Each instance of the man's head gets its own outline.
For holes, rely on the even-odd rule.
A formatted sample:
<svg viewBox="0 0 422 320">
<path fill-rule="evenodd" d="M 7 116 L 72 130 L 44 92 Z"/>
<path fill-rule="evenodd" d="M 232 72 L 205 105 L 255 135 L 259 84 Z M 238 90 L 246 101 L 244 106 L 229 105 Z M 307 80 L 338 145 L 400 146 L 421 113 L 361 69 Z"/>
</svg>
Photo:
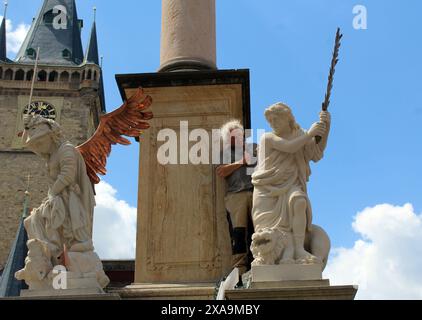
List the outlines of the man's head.
<svg viewBox="0 0 422 320">
<path fill-rule="evenodd" d="M 265 116 L 267 120 L 275 132 L 285 132 L 287 131 L 292 132 L 299 128 L 293 115 L 290 107 L 283 103 L 276 103 L 265 110 Z"/>
<path fill-rule="evenodd" d="M 233 120 L 229 122 L 228 122 L 222 126 L 221 130 L 221 134 L 223 142 L 223 147 L 226 148 L 227 146 L 244 148 L 243 147 L 244 143 L 244 128 L 240 122 L 239 120 Z"/>
</svg>

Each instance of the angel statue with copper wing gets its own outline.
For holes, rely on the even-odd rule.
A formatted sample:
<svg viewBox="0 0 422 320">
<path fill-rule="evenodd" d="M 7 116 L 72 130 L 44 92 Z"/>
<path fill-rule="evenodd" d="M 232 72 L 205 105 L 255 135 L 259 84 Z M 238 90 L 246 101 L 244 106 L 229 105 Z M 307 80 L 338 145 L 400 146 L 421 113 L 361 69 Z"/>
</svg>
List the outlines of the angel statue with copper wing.
<svg viewBox="0 0 422 320">
<path fill-rule="evenodd" d="M 93 136 L 85 143 L 77 147 L 63 139 L 61 127 L 55 121 L 36 115 L 29 115 L 24 117 L 25 129 L 23 136 L 23 141 L 26 148 L 43 158 L 46 162 L 50 185 L 47 197 L 39 208 L 33 210 L 24 223 L 29 238 L 28 245 L 29 251 L 24 270 L 17 271 L 16 276 L 19 280 L 25 280 L 31 290 L 53 290 L 54 266 L 64 266 L 68 274 L 75 278 L 93 280 L 100 292 L 110 282 L 104 272 L 101 261 L 95 252 L 92 239 L 94 209 L 95 205 L 94 189 L 93 185 L 99 183 L 100 179 L 97 174 L 105 175 L 106 160 L 110 154 L 112 145 L 118 144 L 129 145 L 130 141 L 121 136 L 139 137 L 142 131 L 149 128 L 148 120 L 152 119 L 152 113 L 147 111 L 153 100 L 140 89 L 118 109 L 102 117 L 98 128 Z"/>
</svg>

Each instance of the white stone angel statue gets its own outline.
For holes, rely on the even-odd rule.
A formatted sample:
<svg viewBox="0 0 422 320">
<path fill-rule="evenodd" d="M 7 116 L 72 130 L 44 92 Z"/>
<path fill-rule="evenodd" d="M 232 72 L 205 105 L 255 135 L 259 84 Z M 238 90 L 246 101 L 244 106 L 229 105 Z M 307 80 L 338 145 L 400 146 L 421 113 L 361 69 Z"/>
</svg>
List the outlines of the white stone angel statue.
<svg viewBox="0 0 422 320">
<path fill-rule="evenodd" d="M 38 256 L 28 255 L 25 268 L 15 275 L 20 279 L 25 280 L 32 290 L 36 290 L 41 287 L 40 283 L 44 282 L 44 287 L 51 286 L 51 273 L 54 267 L 60 265 L 66 267 L 67 271 L 80 274 L 82 278 L 94 274 L 100 288 L 104 288 L 109 282 L 99 258 L 95 252 L 92 240 L 93 222 L 93 216 L 95 204 L 94 185 L 100 181 L 98 174 L 105 174 L 106 161 L 114 144 L 129 144 L 131 143 L 120 135 L 139 137 L 141 130 L 149 128 L 147 121 L 152 118 L 152 113 L 142 111 L 151 105 L 151 97 L 144 95 L 140 88 L 137 93 L 126 102 L 122 107 L 111 113 L 103 116 L 96 132 L 92 138 L 77 148 L 63 138 L 60 126 L 52 120 L 46 119 L 39 115 L 30 115 L 24 118 L 25 130 L 23 134 L 23 140 L 26 147 L 45 160 L 50 181 L 48 196 L 40 206 L 32 211 L 30 216 L 23 222 L 28 234 L 29 244 L 35 242 L 43 245 L 43 250 L 37 250 Z M 39 272 L 40 264 L 34 262 L 36 257 L 39 261 L 43 259 L 51 261 L 51 270 L 45 271 L 45 263 L 41 278 L 34 279 L 33 273 Z M 44 257 L 40 257 L 38 252 L 45 252 Z"/>
</svg>

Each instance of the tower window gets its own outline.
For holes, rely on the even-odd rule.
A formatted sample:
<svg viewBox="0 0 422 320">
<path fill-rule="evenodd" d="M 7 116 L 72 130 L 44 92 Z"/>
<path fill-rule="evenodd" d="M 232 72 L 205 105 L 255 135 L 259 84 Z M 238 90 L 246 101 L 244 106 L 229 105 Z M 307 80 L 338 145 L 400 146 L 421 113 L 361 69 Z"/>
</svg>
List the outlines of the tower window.
<svg viewBox="0 0 422 320">
<path fill-rule="evenodd" d="M 25 79 L 25 72 L 22 69 L 18 70 L 15 74 L 15 80 L 22 81 Z"/>
<path fill-rule="evenodd" d="M 71 82 L 74 83 L 78 83 L 81 79 L 81 74 L 78 72 L 74 72 L 73 74 L 72 72 L 71 78 Z"/>
<path fill-rule="evenodd" d="M 70 59 L 71 57 L 71 53 L 68 49 L 64 49 L 62 52 L 62 56 L 67 59 Z"/>
<path fill-rule="evenodd" d="M 12 69 L 7 69 L 5 72 L 5 74 L 4 79 L 7 80 L 13 80 L 14 73 Z"/>
<path fill-rule="evenodd" d="M 31 70 L 27 72 L 26 79 L 27 81 L 31 81 L 33 77 L 34 72 L 35 71 Z"/>
<path fill-rule="evenodd" d="M 29 58 L 35 59 L 36 57 L 36 53 L 35 49 L 31 48 L 30 48 L 28 49 L 27 49 L 26 53 Z"/>
<path fill-rule="evenodd" d="M 48 79 L 49 82 L 54 82 L 58 80 L 58 73 L 55 71 L 54 71 L 50 73 Z"/>
<path fill-rule="evenodd" d="M 47 72 L 43 70 L 39 72 L 38 75 L 38 81 L 45 82 L 43 81 L 47 81 Z"/>
<path fill-rule="evenodd" d="M 62 82 L 69 82 L 69 80 L 70 76 L 68 72 L 64 71 L 66 72 L 61 73 L 60 80 Z"/>
<path fill-rule="evenodd" d="M 45 24 L 52 24 L 55 16 L 54 17 L 53 10 L 51 10 L 47 12 L 44 15 L 43 20 Z"/>
</svg>

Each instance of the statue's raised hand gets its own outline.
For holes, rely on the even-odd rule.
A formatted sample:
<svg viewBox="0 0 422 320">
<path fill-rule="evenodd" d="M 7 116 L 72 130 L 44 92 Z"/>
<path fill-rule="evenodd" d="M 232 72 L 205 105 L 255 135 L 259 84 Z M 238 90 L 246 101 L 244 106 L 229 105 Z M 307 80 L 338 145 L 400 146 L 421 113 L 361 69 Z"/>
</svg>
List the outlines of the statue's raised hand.
<svg viewBox="0 0 422 320">
<path fill-rule="evenodd" d="M 320 121 L 328 125 L 332 124 L 331 123 L 331 114 L 327 111 L 321 111 L 319 117 L 320 115 Z"/>
<path fill-rule="evenodd" d="M 320 136 L 320 137 L 325 135 L 326 131 L 326 124 L 323 122 L 317 122 L 319 123 L 314 123 L 310 129 L 309 128 L 308 134 L 312 137 Z"/>
</svg>

